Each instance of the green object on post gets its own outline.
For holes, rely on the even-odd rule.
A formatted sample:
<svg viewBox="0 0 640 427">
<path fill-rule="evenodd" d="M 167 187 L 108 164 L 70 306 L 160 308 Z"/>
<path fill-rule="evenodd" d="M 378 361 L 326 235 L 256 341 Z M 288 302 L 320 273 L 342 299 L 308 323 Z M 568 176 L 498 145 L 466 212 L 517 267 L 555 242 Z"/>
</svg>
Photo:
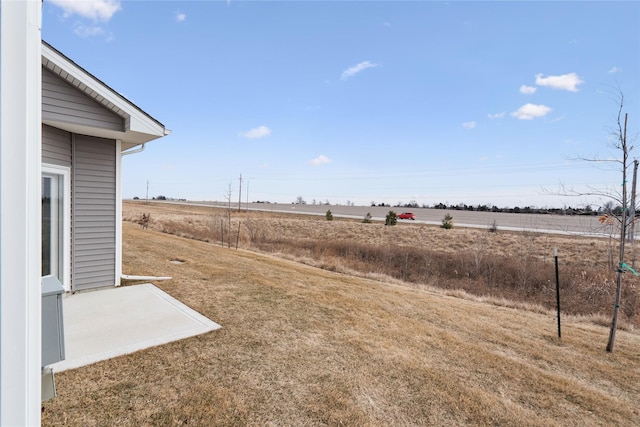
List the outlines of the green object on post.
<svg viewBox="0 0 640 427">
<path fill-rule="evenodd" d="M 626 270 L 631 271 L 635 276 L 639 276 L 639 273 L 637 272 L 631 267 L 625 263 L 624 262 L 620 264 L 620 266 L 623 271 Z"/>
</svg>

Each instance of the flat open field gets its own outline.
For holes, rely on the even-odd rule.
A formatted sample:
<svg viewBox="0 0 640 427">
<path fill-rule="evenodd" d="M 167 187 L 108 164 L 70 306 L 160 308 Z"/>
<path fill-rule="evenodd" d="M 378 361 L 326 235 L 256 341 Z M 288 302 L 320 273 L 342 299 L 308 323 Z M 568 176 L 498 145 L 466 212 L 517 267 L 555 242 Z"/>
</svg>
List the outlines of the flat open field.
<svg viewBox="0 0 640 427">
<path fill-rule="evenodd" d="M 579 258 L 587 262 L 601 262 L 611 246 L 611 240 L 605 237 L 611 228 L 604 227 L 593 217 L 477 212 L 453 211 L 430 209 L 414 209 L 417 220 L 398 220 L 398 227 L 384 227 L 384 218 L 389 210 L 402 212 L 396 208 L 378 207 L 267 204 L 251 203 L 248 211 L 243 203 L 240 209 L 232 204 L 230 210 L 221 203 L 196 203 L 125 201 L 123 205 L 123 218 L 136 222 L 143 213 L 151 213 L 150 227 L 166 231 L 168 222 L 180 223 L 204 233 L 200 238 L 214 241 L 222 219 L 226 227 L 227 213 L 231 214 L 232 230 L 236 230 L 238 223 L 242 223 L 241 236 L 249 246 L 253 236 L 246 236 L 247 228 L 262 228 L 257 234 L 276 234 L 292 238 L 333 239 L 343 238 L 376 244 L 397 244 L 418 247 L 431 247 L 435 244 L 438 250 L 454 251 L 473 247 L 479 237 L 487 237 L 486 229 L 496 221 L 498 231 L 506 231 L 493 236 L 499 236 L 494 249 L 509 252 L 522 243 L 523 236 L 540 243 L 540 256 L 552 256 L 554 246 L 567 258 Z M 450 213 L 454 219 L 454 229 L 445 235 L 438 226 L 446 213 Z M 372 215 L 373 224 L 362 224 L 362 220 L 368 212 Z M 330 209 L 337 221 L 326 221 L 325 212 Z"/>
<path fill-rule="evenodd" d="M 415 223 L 439 225 L 446 213 L 452 215 L 457 226 L 487 228 L 495 223 L 501 230 L 518 231 L 534 231 L 552 233 L 609 235 L 610 230 L 598 221 L 598 216 L 591 216 L 513 213 L 497 212 L 484 212 L 442 209 L 368 206 L 354 206 L 311 204 L 300 205 L 296 204 L 256 203 L 240 203 L 240 210 L 256 210 L 282 213 L 323 215 L 330 209 L 333 215 L 348 218 L 362 219 L 369 212 L 374 219 L 383 221 L 387 213 L 392 210 L 398 214 L 407 211 L 413 212 L 416 217 Z M 198 206 L 216 206 L 224 208 L 229 206 L 221 202 L 188 202 L 188 204 Z M 234 210 L 239 210 L 237 201 L 231 205 Z"/>
<path fill-rule="evenodd" d="M 608 329 L 573 319 L 565 320 L 561 342 L 556 336 L 556 319 L 548 312 L 515 309 L 447 295 L 437 290 L 333 272 L 273 256 L 165 234 L 124 222 L 124 274 L 169 275 L 174 280 L 156 283 L 166 292 L 222 325 L 223 329 L 55 375 L 59 397 L 44 404 L 43 425 L 50 426 L 264 426 L 502 425 L 507 426 L 633 426 L 640 424 L 640 335 L 620 330 L 614 354 L 604 352 Z M 170 263 L 179 258 L 184 264 Z"/>
<path fill-rule="evenodd" d="M 220 330 L 55 375 L 59 397 L 44 404 L 43 426 L 172 426 L 176 425 L 219 426 L 320 426 L 324 425 L 377 426 L 402 425 L 631 426 L 640 425 L 640 336 L 631 329 L 618 331 L 615 353 L 604 352 L 609 329 L 584 316 L 565 316 L 561 340 L 557 338 L 555 314 L 543 307 L 475 297 L 460 291 L 401 281 L 382 273 L 342 272 L 340 265 L 313 267 L 314 260 L 286 253 L 258 253 L 252 243 L 269 240 L 260 233 L 284 236 L 307 229 L 308 236 L 320 235 L 331 241 L 348 232 L 348 240 L 371 240 L 384 247 L 391 241 L 410 247 L 418 237 L 454 254 L 490 235 L 489 254 L 513 250 L 523 237 L 535 242 L 526 249 L 558 245 L 562 253 L 583 253 L 587 263 L 600 262 L 593 247 L 607 249 L 606 239 L 584 240 L 560 236 L 540 236 L 455 229 L 443 239 L 442 229 L 418 224 L 393 227 L 349 221 L 333 221 L 271 213 L 234 214 L 232 225 L 253 222 L 254 230 L 242 230 L 237 250 L 225 240 L 209 242 L 167 234 L 160 229 L 178 234 L 201 229 L 211 237 L 225 217 L 207 208 L 125 203 L 124 216 L 135 221 L 141 212 L 152 213 L 148 230 L 124 221 L 124 274 L 173 276 L 173 280 L 156 283 L 165 291 L 223 326 Z M 436 285 L 453 280 L 439 275 L 432 282 Z"/>
</svg>

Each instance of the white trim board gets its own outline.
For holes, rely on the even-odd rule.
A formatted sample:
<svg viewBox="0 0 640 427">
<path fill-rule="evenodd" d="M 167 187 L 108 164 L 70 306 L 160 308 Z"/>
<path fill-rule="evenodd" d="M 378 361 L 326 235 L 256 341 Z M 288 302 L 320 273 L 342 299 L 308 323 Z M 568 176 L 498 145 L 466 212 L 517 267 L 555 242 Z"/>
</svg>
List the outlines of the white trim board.
<svg viewBox="0 0 640 427">
<path fill-rule="evenodd" d="M 41 418 L 41 163 L 41 1 L 1 1 L 0 6 L 0 118 L 0 353 L 0 426 L 40 426 Z"/>
</svg>

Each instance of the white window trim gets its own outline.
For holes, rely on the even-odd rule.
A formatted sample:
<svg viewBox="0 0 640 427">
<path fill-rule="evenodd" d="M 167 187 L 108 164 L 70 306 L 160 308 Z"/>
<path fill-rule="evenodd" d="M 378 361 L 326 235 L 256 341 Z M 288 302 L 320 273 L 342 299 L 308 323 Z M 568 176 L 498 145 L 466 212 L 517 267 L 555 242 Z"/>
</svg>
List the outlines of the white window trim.
<svg viewBox="0 0 640 427">
<path fill-rule="evenodd" d="M 71 201 L 71 188 L 70 179 L 71 173 L 69 167 L 43 163 L 42 166 L 42 174 L 52 174 L 62 176 L 63 180 L 63 223 L 62 244 L 63 270 L 61 279 L 64 290 L 67 292 L 71 290 Z"/>
</svg>

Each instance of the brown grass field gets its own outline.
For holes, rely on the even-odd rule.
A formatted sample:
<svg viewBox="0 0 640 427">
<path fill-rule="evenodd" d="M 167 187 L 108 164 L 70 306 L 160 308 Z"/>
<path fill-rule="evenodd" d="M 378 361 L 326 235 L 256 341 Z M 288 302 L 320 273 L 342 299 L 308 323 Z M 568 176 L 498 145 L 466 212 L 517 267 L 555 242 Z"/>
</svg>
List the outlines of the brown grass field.
<svg viewBox="0 0 640 427">
<path fill-rule="evenodd" d="M 255 235 L 241 229 L 238 249 L 227 245 L 162 233 L 188 234 L 201 225 L 212 233 L 226 213 L 126 203 L 124 217 L 134 221 L 142 211 L 151 213 L 150 227 L 146 230 L 131 222 L 124 221 L 124 273 L 173 276 L 173 280 L 155 284 L 184 303 L 222 325 L 221 330 L 56 374 L 58 398 L 44 404 L 43 426 L 163 426 L 186 425 L 209 426 L 281 426 L 500 425 L 523 426 L 629 426 L 640 425 L 640 338 L 629 316 L 627 330 L 618 331 L 615 353 L 604 352 L 609 328 L 593 322 L 597 315 L 565 316 L 561 341 L 557 337 L 555 313 L 537 304 L 470 294 L 438 282 L 450 280 L 442 275 L 433 277 L 429 283 L 405 282 L 376 271 L 350 270 L 351 262 L 311 259 L 302 253 L 258 253 L 257 242 L 280 251 L 291 237 L 302 240 L 343 239 L 343 231 L 331 238 L 341 222 L 354 234 L 347 238 L 359 243 L 368 232 L 377 246 L 410 247 L 417 251 L 416 242 L 433 233 L 431 245 L 452 256 L 476 246 L 480 234 L 410 225 L 393 227 L 355 222 L 260 214 L 234 215 L 235 224 L 254 221 Z M 510 242 L 532 241 L 527 250 L 543 265 L 549 262 L 548 248 L 559 247 L 561 254 L 584 254 L 577 266 L 607 265 L 607 257 L 592 252 L 609 250 L 607 239 L 596 240 L 496 233 L 481 249 L 487 258 L 515 251 Z M 295 238 L 293 230 L 299 228 L 318 235 Z M 437 236 L 445 235 L 444 242 L 435 242 Z M 169 262 L 181 258 L 183 265 Z M 275 236 L 258 238 L 257 233 Z"/>
<path fill-rule="evenodd" d="M 509 304 L 517 303 L 551 309 L 556 307 L 554 248 L 558 248 L 563 313 L 584 316 L 602 325 L 610 324 L 615 287 L 615 263 L 618 251 L 617 243 L 614 239 L 500 231 L 491 234 L 485 229 L 456 228 L 449 230 L 426 224 L 404 223 L 389 228 L 381 222 L 365 224 L 360 220 L 338 218 L 329 222 L 322 216 L 254 211 L 250 212 L 198 206 L 162 203 L 124 202 L 123 217 L 136 223 L 144 212 L 151 215 L 150 228 L 167 233 L 218 244 L 269 253 L 332 271 L 382 280 L 394 279 L 420 286 L 427 285 L 455 292 L 462 291 L 482 299 Z M 630 273 L 624 276 L 624 293 L 621 308 L 621 328 L 635 328 L 640 326 L 640 279 Z M 636 252 L 633 244 L 627 244 L 626 263 L 635 267 Z"/>
</svg>

